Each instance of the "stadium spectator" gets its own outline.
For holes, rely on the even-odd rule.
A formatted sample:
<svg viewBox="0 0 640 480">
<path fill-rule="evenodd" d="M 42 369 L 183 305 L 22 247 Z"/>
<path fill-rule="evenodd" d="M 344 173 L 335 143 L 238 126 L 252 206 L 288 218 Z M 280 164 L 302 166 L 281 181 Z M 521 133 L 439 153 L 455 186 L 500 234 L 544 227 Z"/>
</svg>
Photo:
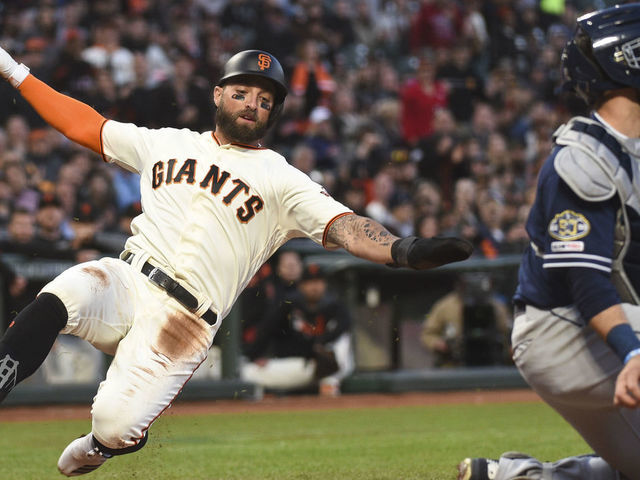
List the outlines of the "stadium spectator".
<svg viewBox="0 0 640 480">
<path fill-rule="evenodd" d="M 372 3 L 367 0 L 358 0 L 354 3 L 353 26 L 353 30 L 355 34 L 355 41 L 359 44 L 364 45 L 370 48 L 374 47 L 376 42 L 375 20 L 375 16 L 372 10 Z"/>
<path fill-rule="evenodd" d="M 349 167 L 346 173 L 350 178 L 344 181 L 351 179 L 369 179 L 374 178 L 381 169 L 388 162 L 389 154 L 384 135 L 370 123 L 366 123 L 360 127 L 352 143 L 348 144 L 349 149 L 348 163 L 349 161 Z"/>
<path fill-rule="evenodd" d="M 497 198 L 484 189 L 478 196 L 478 206 L 479 220 L 477 228 L 476 248 L 478 253 L 489 259 L 496 259 L 501 252 L 507 235 L 503 229 L 504 225 L 504 205 L 501 199 Z"/>
<path fill-rule="evenodd" d="M 448 211 L 444 212 L 442 227 L 445 233 L 449 234 L 454 233 L 459 236 L 473 242 L 478 233 L 478 220 L 476 212 L 476 205 L 475 201 L 476 195 L 476 182 L 468 178 L 464 178 L 457 181 L 455 185 L 452 209 Z"/>
<path fill-rule="evenodd" d="M 88 231 L 92 232 L 91 237 L 98 232 L 108 229 L 113 228 L 116 223 L 117 214 L 114 199 L 114 193 L 110 174 L 104 170 L 100 169 L 96 169 L 88 176 L 86 184 L 79 191 L 79 199 L 74 216 L 75 221 L 73 226 L 78 228 L 78 232 L 82 230 L 82 234 L 77 237 L 84 237 L 78 241 L 77 246 L 83 245 L 90 240 Z M 86 226 L 87 231 L 83 230 Z"/>
<path fill-rule="evenodd" d="M 463 161 L 464 151 L 462 141 L 462 135 L 451 111 L 446 108 L 438 108 L 434 113 L 432 133 L 419 141 L 413 153 L 418 158 L 418 172 L 422 178 L 435 182 L 440 186 L 444 199 L 450 203 L 453 195 L 453 185 L 458 179 L 469 175 L 468 166 Z"/>
<path fill-rule="evenodd" d="M 242 348 L 245 353 L 251 349 L 257 338 L 258 331 L 264 321 L 268 318 L 272 311 L 280 308 L 282 303 L 289 298 L 296 289 L 303 270 L 303 263 L 300 254 L 293 250 L 283 250 L 277 254 L 276 258 L 264 264 L 252 279 L 242 295 Z"/>
<path fill-rule="evenodd" d="M 438 236 L 440 232 L 439 229 L 439 221 L 437 216 L 428 214 L 417 217 L 415 224 L 414 231 L 416 236 L 422 236 L 431 237 Z"/>
<path fill-rule="evenodd" d="M 336 0 L 333 4 L 331 11 L 327 15 L 325 23 L 328 33 L 327 40 L 332 50 L 336 51 L 350 46 L 356 41 L 357 35 L 357 28 L 353 19 L 352 2 L 345 0 Z"/>
<path fill-rule="evenodd" d="M 448 87 L 448 107 L 453 114 L 457 122 L 464 123 L 472 116 L 473 106 L 476 101 L 482 98 L 483 92 L 483 85 L 482 78 L 476 73 L 472 61 L 472 48 L 464 41 L 460 41 L 451 48 L 451 55 L 443 64 L 438 67 L 436 76 L 440 80 L 446 83 Z"/>
<path fill-rule="evenodd" d="M 48 194 L 41 198 L 38 210 L 36 214 L 36 228 L 34 240 L 43 244 L 48 244 L 51 251 L 50 254 L 62 258 L 74 258 L 72 244 L 72 237 L 69 231 L 64 228 L 65 218 L 64 211 L 61 204 L 54 195 Z"/>
<path fill-rule="evenodd" d="M 384 0 L 380 3 L 380 7 L 376 15 L 376 20 L 375 24 L 377 41 L 376 48 L 384 53 L 387 58 L 392 58 L 404 55 L 409 51 L 409 37 L 408 33 L 412 19 L 414 14 L 413 10 L 415 3 L 409 0 Z"/>
<path fill-rule="evenodd" d="M 391 232 L 399 236 L 409 236 L 414 235 L 414 219 L 415 215 L 414 211 L 413 202 L 411 196 L 402 190 L 397 190 L 390 199 L 389 204 L 389 210 L 390 216 L 387 226 Z"/>
<path fill-rule="evenodd" d="M 256 37 L 254 42 L 254 47 L 270 52 L 284 64 L 289 65 L 293 60 L 297 39 L 290 24 L 290 19 L 283 5 L 276 1 L 265 1 L 262 6 L 262 11 L 260 15 L 261 21 L 256 23 Z M 332 30 L 333 33 L 337 34 L 339 30 Z"/>
<path fill-rule="evenodd" d="M 353 71 L 343 73 L 343 79 L 348 81 L 355 94 L 359 111 L 369 112 L 378 101 L 391 98 L 397 98 L 401 89 L 400 83 L 400 79 L 394 74 L 395 70 L 393 67 L 389 68 L 389 62 L 376 56 L 368 51 L 367 49 L 363 49 L 363 53 L 357 57 L 363 57 L 353 61 L 355 66 Z"/>
<path fill-rule="evenodd" d="M 317 106 L 311 112 L 309 116 L 309 125 L 305 135 L 305 143 L 314 150 L 316 167 L 321 171 L 334 171 L 340 162 L 341 146 L 338 140 L 337 134 L 331 121 L 332 115 L 331 111 L 326 106 Z"/>
<path fill-rule="evenodd" d="M 339 193 L 338 195 L 343 203 L 354 211 L 357 215 L 365 215 L 365 211 L 367 200 L 366 191 L 361 181 L 353 180 L 346 184 Z"/>
<path fill-rule="evenodd" d="M 316 171 L 316 152 L 312 147 L 305 143 L 299 143 L 294 147 L 290 156 L 290 163 L 303 172 L 313 178 L 320 180 L 322 175 Z"/>
<path fill-rule="evenodd" d="M 205 130 L 210 125 L 213 114 L 213 109 L 209 91 L 211 87 L 206 81 L 195 74 L 195 68 L 194 59 L 182 53 L 174 59 L 174 74 L 172 78 L 161 84 L 153 91 L 152 102 L 154 115 L 152 124 L 157 127 L 164 126 L 173 126 L 177 128 L 187 128 L 199 131 Z"/>
<path fill-rule="evenodd" d="M 290 85 L 291 93 L 295 96 L 304 97 L 304 111 L 308 116 L 316 106 L 329 106 L 332 93 L 336 90 L 336 85 L 334 80 L 322 60 L 316 40 L 310 39 L 306 39 L 299 47 L 298 60 L 293 69 L 291 76 Z"/>
<path fill-rule="evenodd" d="M 371 106 L 372 118 L 377 125 L 380 132 L 384 137 L 385 144 L 393 146 L 406 146 L 403 141 L 400 122 L 401 116 L 401 103 L 396 96 L 389 96 L 389 98 L 384 98 L 380 99 Z"/>
<path fill-rule="evenodd" d="M 119 94 L 119 115 L 124 120 L 141 125 L 147 126 L 155 124 L 155 103 L 153 87 L 158 84 L 150 80 L 150 70 L 147 58 L 139 51 L 134 54 L 134 81 L 121 88 Z"/>
<path fill-rule="evenodd" d="M 19 156 L 24 155 L 28 149 L 28 142 L 30 131 L 30 126 L 23 115 L 11 115 L 6 121 L 5 128 L 7 145 L 6 143 L 6 149 Z"/>
<path fill-rule="evenodd" d="M 112 180 L 115 200 L 117 203 L 118 212 L 123 212 L 133 205 L 139 204 L 140 198 L 140 184 L 138 175 L 118 168 L 112 175 Z"/>
<path fill-rule="evenodd" d="M 55 148 L 54 143 L 58 137 L 58 134 L 50 129 L 32 129 L 28 138 L 28 150 L 25 159 L 27 164 L 31 164 L 38 169 L 38 177 L 44 180 L 50 181 L 55 180 L 58 170 L 63 162 L 63 159 Z"/>
<path fill-rule="evenodd" d="M 434 356 L 435 367 L 448 367 L 464 365 L 493 365 L 505 363 L 508 347 L 508 337 L 511 326 L 510 314 L 506 304 L 493 290 L 492 279 L 488 274 L 479 272 L 460 274 L 453 291 L 436 301 L 426 316 L 422 326 L 421 342 Z"/>
<path fill-rule="evenodd" d="M 332 123 L 340 142 L 347 145 L 353 141 L 359 129 L 366 120 L 360 111 L 357 110 L 356 97 L 352 88 L 339 88 L 333 94 L 331 100 Z"/>
<path fill-rule="evenodd" d="M 93 25 L 92 42 L 91 46 L 82 51 L 82 59 L 89 63 L 95 68 L 103 70 L 109 73 L 117 86 L 126 85 L 134 80 L 133 55 L 130 50 L 122 46 L 120 41 L 121 33 L 118 25 L 113 18 L 104 18 Z"/>
<path fill-rule="evenodd" d="M 295 292 L 288 298 L 260 324 L 255 341 L 247 351 L 248 361 L 242 368 L 242 376 L 245 380 L 254 382 L 266 388 L 283 391 L 319 387 L 321 394 L 338 394 L 340 381 L 353 370 L 354 362 L 350 331 L 351 325 L 350 315 L 343 302 L 329 292 L 326 278 L 317 264 L 311 264 L 306 266 Z"/>
<path fill-rule="evenodd" d="M 435 49 L 451 47 L 462 34 L 463 24 L 463 13 L 457 2 L 453 2 L 446 0 L 427 0 L 421 2 L 421 6 L 414 19 L 411 27 L 410 38 L 410 44 L 412 51 L 416 52 L 426 47 Z"/>
<path fill-rule="evenodd" d="M 372 187 L 372 197 L 366 206 L 365 211 L 368 216 L 386 226 L 391 222 L 390 202 L 395 190 L 395 188 L 392 175 L 386 170 L 382 170 L 374 177 Z"/>
<path fill-rule="evenodd" d="M 26 210 L 34 214 L 38 207 L 40 195 L 38 191 L 30 185 L 31 178 L 28 175 L 26 166 L 21 162 L 13 159 L 5 163 L 3 168 L 4 177 L 11 191 L 11 197 L 12 207 Z"/>
<path fill-rule="evenodd" d="M 47 246 L 35 240 L 36 226 L 35 212 L 22 208 L 14 208 L 9 219 L 5 236 L 0 241 L 0 251 L 4 253 L 13 253 L 35 257 L 40 255 Z"/>
<path fill-rule="evenodd" d="M 446 107 L 448 103 L 448 90 L 445 84 L 436 78 L 437 65 L 434 54 L 430 52 L 424 52 L 419 59 L 416 74 L 406 82 L 399 95 L 402 101 L 402 127 L 403 137 L 406 142 L 413 145 L 423 138 L 433 134 L 433 120 L 435 111 L 439 108 Z"/>
<path fill-rule="evenodd" d="M 428 180 L 420 179 L 414 186 L 412 197 L 414 201 L 415 211 L 417 217 L 427 216 L 428 217 L 437 217 L 442 214 L 442 199 L 441 192 L 437 184 Z"/>
</svg>

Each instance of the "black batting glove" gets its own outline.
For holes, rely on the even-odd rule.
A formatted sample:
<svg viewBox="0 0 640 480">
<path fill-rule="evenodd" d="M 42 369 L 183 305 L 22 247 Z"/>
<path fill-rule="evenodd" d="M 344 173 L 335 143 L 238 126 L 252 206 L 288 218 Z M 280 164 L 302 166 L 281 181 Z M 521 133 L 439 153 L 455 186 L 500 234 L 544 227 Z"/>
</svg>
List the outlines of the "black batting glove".
<svg viewBox="0 0 640 480">
<path fill-rule="evenodd" d="M 418 270 L 431 269 L 442 265 L 467 259 L 473 253 L 473 247 L 471 243 L 465 240 L 454 237 L 444 237 L 422 238 L 412 236 L 396 240 L 392 245 L 391 252 L 394 263 L 388 265 L 392 267 L 408 267 Z"/>
</svg>

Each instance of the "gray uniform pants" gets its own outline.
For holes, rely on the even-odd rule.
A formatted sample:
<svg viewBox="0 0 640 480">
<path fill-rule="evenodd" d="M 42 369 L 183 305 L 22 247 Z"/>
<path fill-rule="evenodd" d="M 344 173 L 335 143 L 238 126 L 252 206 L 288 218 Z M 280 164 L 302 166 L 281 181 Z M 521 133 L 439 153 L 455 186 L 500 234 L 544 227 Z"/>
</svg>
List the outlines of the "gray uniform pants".
<svg viewBox="0 0 640 480">
<path fill-rule="evenodd" d="M 497 480 L 513 479 L 522 476 L 534 479 L 577 480 L 640 479 L 640 409 L 617 408 L 613 404 L 616 377 L 622 368 L 622 363 L 606 343 L 591 328 L 584 328 L 576 308 L 564 307 L 549 311 L 527 306 L 526 312 L 515 318 L 512 339 L 514 361 L 520 372 L 532 388 L 576 429 L 593 450 L 598 457 L 589 456 L 573 457 L 549 464 L 544 464 L 530 457 L 518 458 L 501 457 Z M 634 330 L 640 333 L 640 307 L 624 304 L 623 308 Z M 531 470 L 532 462 L 540 466 Z"/>
</svg>

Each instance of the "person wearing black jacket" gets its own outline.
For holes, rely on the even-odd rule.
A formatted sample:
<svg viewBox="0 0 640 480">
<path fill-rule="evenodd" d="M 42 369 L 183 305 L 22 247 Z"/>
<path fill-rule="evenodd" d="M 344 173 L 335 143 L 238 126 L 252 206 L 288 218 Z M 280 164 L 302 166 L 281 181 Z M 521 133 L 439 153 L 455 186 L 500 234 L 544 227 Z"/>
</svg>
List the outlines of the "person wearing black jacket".
<svg viewBox="0 0 640 480">
<path fill-rule="evenodd" d="M 243 378 L 270 389 L 285 391 L 319 387 L 321 393 L 336 394 L 341 380 L 353 370 L 354 363 L 350 337 L 351 317 L 346 305 L 337 297 L 328 292 L 326 279 L 317 264 L 306 265 L 297 289 L 284 301 L 267 315 L 258 328 L 256 339 L 246 353 L 249 361 L 242 367 Z"/>
</svg>

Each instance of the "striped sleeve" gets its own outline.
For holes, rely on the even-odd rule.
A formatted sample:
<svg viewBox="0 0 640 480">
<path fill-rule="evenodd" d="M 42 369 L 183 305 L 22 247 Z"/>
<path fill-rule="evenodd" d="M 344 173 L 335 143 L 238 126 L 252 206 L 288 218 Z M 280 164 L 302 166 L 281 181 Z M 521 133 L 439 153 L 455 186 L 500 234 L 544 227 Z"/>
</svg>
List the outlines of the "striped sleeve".
<svg viewBox="0 0 640 480">
<path fill-rule="evenodd" d="M 543 268 L 547 269 L 554 268 L 566 268 L 577 267 L 588 268 L 598 270 L 603 272 L 610 273 L 612 269 L 612 259 L 604 256 L 582 253 L 558 253 L 554 254 L 547 254 L 543 255 Z"/>
</svg>

